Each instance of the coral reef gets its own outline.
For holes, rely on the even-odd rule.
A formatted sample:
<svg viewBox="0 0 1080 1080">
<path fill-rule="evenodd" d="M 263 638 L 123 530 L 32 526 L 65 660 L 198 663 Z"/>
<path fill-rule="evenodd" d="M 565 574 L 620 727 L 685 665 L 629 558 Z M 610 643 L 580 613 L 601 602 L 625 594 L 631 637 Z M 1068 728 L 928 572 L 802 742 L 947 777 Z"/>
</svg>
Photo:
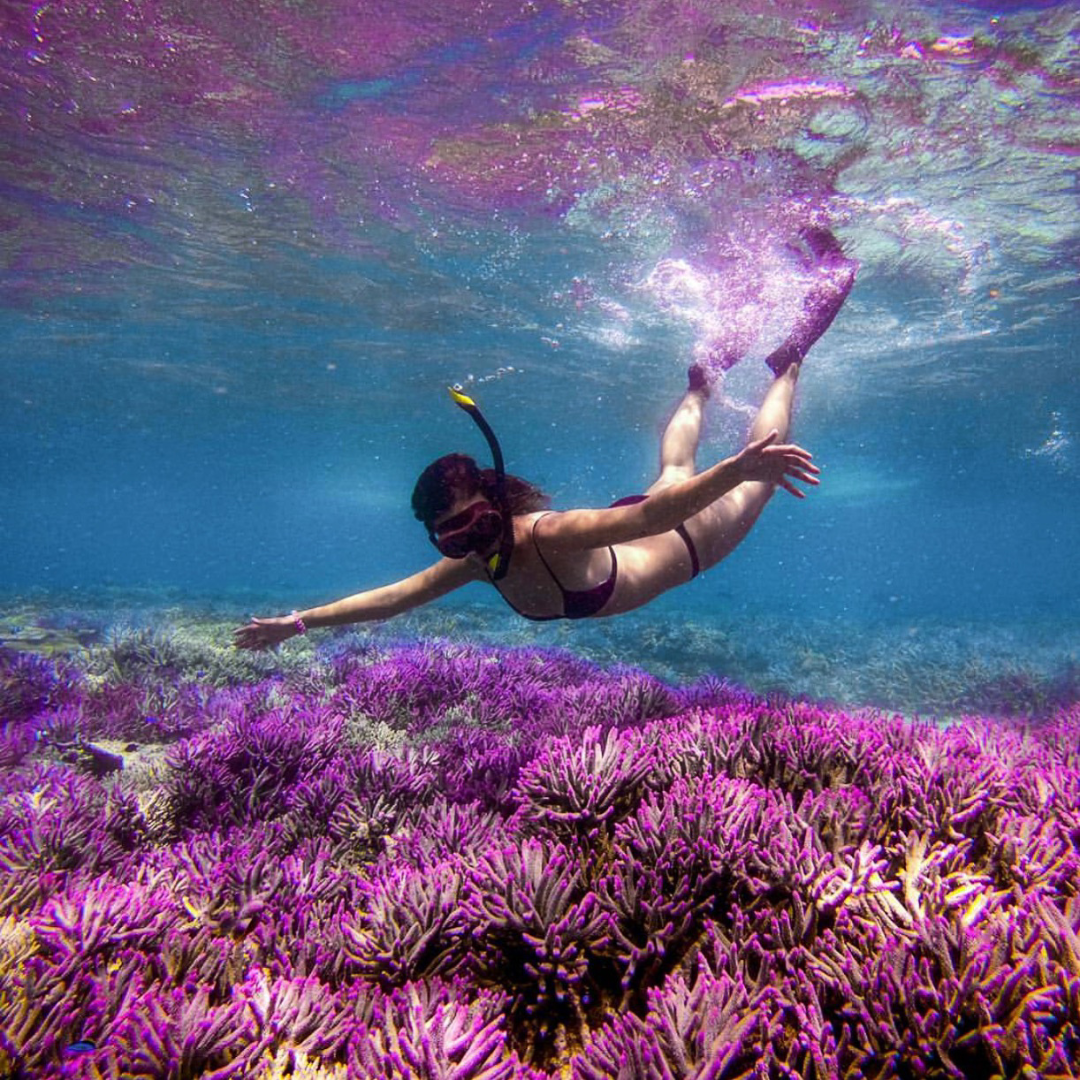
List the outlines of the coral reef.
<svg viewBox="0 0 1080 1080">
<path fill-rule="evenodd" d="M 1080 624 L 1057 618 L 947 622 L 931 617 L 870 612 L 865 620 L 779 616 L 771 610 L 710 610 L 706 616 L 666 612 L 661 604 L 619 620 L 595 620 L 572 627 L 524 622 L 493 603 L 424 608 L 385 623 L 365 624 L 312 639 L 298 639 L 274 655 L 237 651 L 229 643 L 237 606 L 207 601 L 205 609 L 163 605 L 159 599 L 110 596 L 69 608 L 61 597 L 34 605 L 0 598 L 0 651 L 11 654 L 0 670 L 0 705 L 11 695 L 33 696 L 40 684 L 32 672 L 40 657 L 54 659 L 68 669 L 70 678 L 108 687 L 121 683 L 129 697 L 129 715 L 117 718 L 116 738 L 139 737 L 144 716 L 165 723 L 182 723 L 185 711 L 216 691 L 246 686 L 275 677 L 316 694 L 337 655 L 371 656 L 391 647 L 421 640 L 529 648 L 569 647 L 577 655 L 612 668 L 629 658 L 665 683 L 683 684 L 715 677 L 716 672 L 758 693 L 833 702 L 843 707 L 873 706 L 910 715 L 952 718 L 974 713 L 1036 719 L 1080 701 Z M 355 715 L 351 725 L 382 725 L 383 740 L 397 738 L 381 718 Z"/>
<path fill-rule="evenodd" d="M 966 717 L 948 727 L 749 692 L 715 677 L 684 686 L 551 650 L 330 638 L 320 651 L 232 680 L 195 674 L 184 648 L 158 634 L 121 664 L 0 652 L 0 1075 L 39 1078 L 303 1077 L 338 1080 L 671 1080 L 684 1077 L 1080 1077 L 1080 707 L 1066 706 L 1039 721 Z M 126 768 L 101 774 L 85 747 L 112 747 Z M 148 745 L 158 752 L 152 767 L 138 767 Z"/>
</svg>

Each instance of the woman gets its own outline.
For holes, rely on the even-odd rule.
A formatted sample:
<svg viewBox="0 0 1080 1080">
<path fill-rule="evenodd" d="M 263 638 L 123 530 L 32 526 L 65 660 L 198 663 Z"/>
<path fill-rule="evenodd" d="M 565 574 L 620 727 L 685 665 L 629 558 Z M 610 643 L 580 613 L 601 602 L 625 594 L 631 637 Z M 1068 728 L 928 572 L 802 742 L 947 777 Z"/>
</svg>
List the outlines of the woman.
<svg viewBox="0 0 1080 1080">
<path fill-rule="evenodd" d="M 695 458 L 710 381 L 705 365 L 691 366 L 689 387 L 662 436 L 660 475 L 643 496 L 632 496 L 606 508 L 551 512 L 545 495 L 526 481 L 505 474 L 497 441 L 472 400 L 457 392 L 454 397 L 484 431 L 495 457 L 495 469 L 481 470 L 467 455 L 451 454 L 431 464 L 418 479 L 412 506 L 442 557 L 426 569 L 395 583 L 286 616 L 254 619 L 234 632 L 237 647 L 261 650 L 312 628 L 389 618 L 434 600 L 473 581 L 490 581 L 515 611 L 532 620 L 603 617 L 629 612 L 720 562 L 743 540 L 777 487 L 803 499 L 795 481 L 816 486 L 818 470 L 807 451 L 786 441 L 801 363 L 810 347 L 830 325 L 854 283 L 855 269 L 830 233 L 817 230 L 802 235 L 816 262 L 817 281 L 804 301 L 803 311 L 791 335 L 766 361 L 776 376 L 751 427 L 749 442 L 740 452 L 697 474 Z M 709 367 L 725 370 L 739 357 L 712 356 Z"/>
</svg>

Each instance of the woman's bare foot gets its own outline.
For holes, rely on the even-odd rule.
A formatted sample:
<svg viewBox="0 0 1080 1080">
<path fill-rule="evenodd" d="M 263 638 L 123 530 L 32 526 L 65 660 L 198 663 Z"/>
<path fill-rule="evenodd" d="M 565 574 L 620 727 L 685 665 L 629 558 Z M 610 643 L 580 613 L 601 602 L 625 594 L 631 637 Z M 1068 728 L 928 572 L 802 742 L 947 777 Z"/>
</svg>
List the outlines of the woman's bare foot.
<svg viewBox="0 0 1080 1080">
<path fill-rule="evenodd" d="M 688 392 L 695 392 L 701 394 L 703 398 L 708 399 L 711 394 L 713 379 L 702 363 L 695 362 L 688 368 Z"/>
<path fill-rule="evenodd" d="M 783 374 L 793 362 L 801 362 L 811 347 L 825 332 L 835 318 L 853 287 L 857 270 L 857 263 L 845 255 L 834 235 L 828 229 L 805 229 L 800 237 L 814 257 L 815 281 L 804 299 L 802 310 L 791 332 L 781 346 L 766 358 L 766 363 L 777 376 Z"/>
</svg>

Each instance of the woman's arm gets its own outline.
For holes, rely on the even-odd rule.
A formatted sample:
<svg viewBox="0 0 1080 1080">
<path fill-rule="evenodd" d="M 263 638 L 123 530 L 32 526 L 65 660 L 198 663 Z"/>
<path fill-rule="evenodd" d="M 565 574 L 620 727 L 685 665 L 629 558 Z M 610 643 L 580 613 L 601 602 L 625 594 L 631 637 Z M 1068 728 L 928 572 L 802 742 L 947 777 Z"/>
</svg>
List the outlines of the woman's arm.
<svg viewBox="0 0 1080 1080">
<path fill-rule="evenodd" d="M 471 560 L 464 559 L 454 560 L 444 558 L 426 569 L 392 584 L 369 590 L 317 607 L 300 611 L 293 615 L 268 618 L 252 618 L 250 623 L 234 631 L 234 644 L 237 648 L 258 650 L 277 644 L 299 633 L 296 620 L 301 619 L 306 629 L 389 618 L 432 601 L 478 578 L 479 572 Z"/>
<path fill-rule="evenodd" d="M 628 506 L 589 510 L 576 510 L 545 516 L 537 525 L 537 534 L 550 545 L 567 550 L 581 550 L 632 541 L 670 531 L 745 481 L 761 481 L 776 484 L 797 497 L 804 498 L 804 492 L 795 487 L 790 478 L 817 486 L 819 469 L 813 465 L 809 452 L 793 444 L 773 445 L 779 433 L 775 430 L 763 438 L 750 443 L 741 451 L 694 476 L 652 494 L 645 500 Z"/>
</svg>

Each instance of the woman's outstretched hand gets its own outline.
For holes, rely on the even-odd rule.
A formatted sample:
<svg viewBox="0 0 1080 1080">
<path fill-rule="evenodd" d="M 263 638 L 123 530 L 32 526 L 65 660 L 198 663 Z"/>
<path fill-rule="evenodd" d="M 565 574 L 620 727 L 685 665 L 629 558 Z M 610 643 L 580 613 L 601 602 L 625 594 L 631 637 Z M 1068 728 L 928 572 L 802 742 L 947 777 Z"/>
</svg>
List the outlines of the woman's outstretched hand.
<svg viewBox="0 0 1080 1080">
<path fill-rule="evenodd" d="M 258 651 L 277 645 L 297 634 L 295 620 L 289 616 L 266 618 L 257 618 L 253 616 L 248 624 L 238 628 L 233 633 L 235 648 Z"/>
<path fill-rule="evenodd" d="M 776 428 L 765 437 L 751 442 L 731 460 L 742 480 L 762 481 L 775 484 L 798 498 L 804 498 L 806 494 L 792 483 L 793 479 L 814 486 L 820 483 L 816 477 L 821 471 L 813 464 L 810 452 L 794 444 L 775 444 L 779 434 Z"/>
</svg>

